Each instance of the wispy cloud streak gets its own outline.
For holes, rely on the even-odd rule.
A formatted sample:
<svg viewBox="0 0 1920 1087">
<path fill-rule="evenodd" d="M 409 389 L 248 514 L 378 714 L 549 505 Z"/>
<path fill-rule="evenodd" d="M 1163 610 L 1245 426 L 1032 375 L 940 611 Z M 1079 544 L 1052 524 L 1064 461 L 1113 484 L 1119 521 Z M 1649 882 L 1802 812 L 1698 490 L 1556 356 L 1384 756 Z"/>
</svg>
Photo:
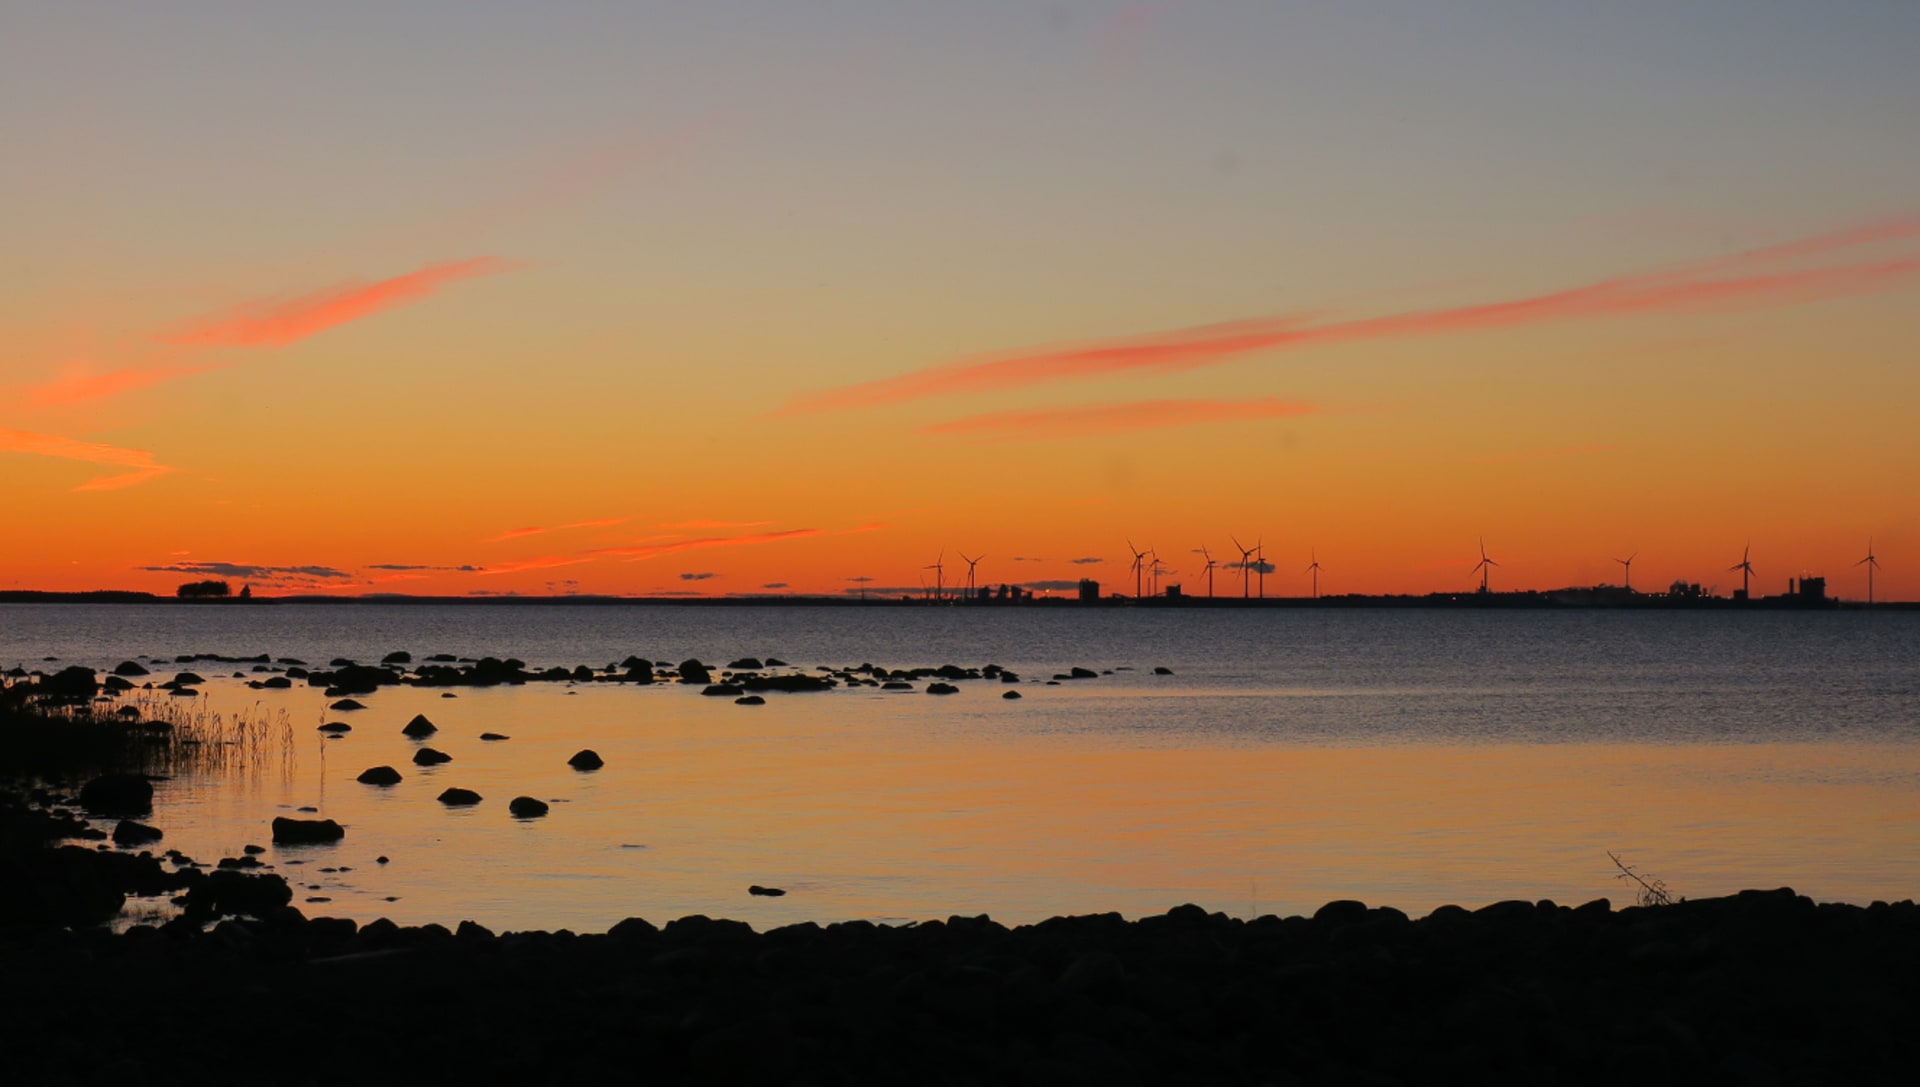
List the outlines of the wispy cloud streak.
<svg viewBox="0 0 1920 1087">
<path fill-rule="evenodd" d="M 0 452 L 15 452 L 122 468 L 128 471 L 87 481 L 72 488 L 75 492 L 108 491 L 136 485 L 173 471 L 171 467 L 156 463 L 153 453 L 51 435 L 0 428 Z"/>
<path fill-rule="evenodd" d="M 485 257 L 430 265 L 405 274 L 371 283 L 350 282 L 333 286 L 297 298 L 255 301 L 221 313 L 194 319 L 159 337 L 163 343 L 192 347 L 281 347 L 349 322 L 431 296 L 450 282 L 497 274 L 515 266 L 497 258 Z"/>
<path fill-rule="evenodd" d="M 494 543 L 557 532 L 590 528 L 616 526 L 627 522 L 629 518 L 604 518 L 576 522 L 554 526 L 537 526 L 512 529 L 495 536 L 484 539 L 482 543 Z"/>
<path fill-rule="evenodd" d="M 1920 238 L 1920 216 L 1890 220 L 1672 268 L 1612 278 L 1564 290 L 1495 302 L 1342 320 L 1293 315 L 1205 325 L 982 360 L 961 361 L 870 382 L 797 396 L 780 413 L 789 414 L 878 406 L 944 395 L 1004 390 L 1050 381 L 1131 373 L 1175 373 L 1221 364 L 1256 351 L 1523 326 L 1552 320 L 1594 318 L 1728 306 L 1793 304 L 1872 293 L 1920 276 L 1920 255 L 1819 267 L 1760 271 L 1769 265 Z"/>
<path fill-rule="evenodd" d="M 1309 415 L 1318 410 L 1310 405 L 1273 398 L 1250 400 L 1164 400 L 1051 409 L 1016 410 L 987 413 L 927 426 L 921 433 L 997 439 L 1079 437 L 1217 422 Z"/>
</svg>

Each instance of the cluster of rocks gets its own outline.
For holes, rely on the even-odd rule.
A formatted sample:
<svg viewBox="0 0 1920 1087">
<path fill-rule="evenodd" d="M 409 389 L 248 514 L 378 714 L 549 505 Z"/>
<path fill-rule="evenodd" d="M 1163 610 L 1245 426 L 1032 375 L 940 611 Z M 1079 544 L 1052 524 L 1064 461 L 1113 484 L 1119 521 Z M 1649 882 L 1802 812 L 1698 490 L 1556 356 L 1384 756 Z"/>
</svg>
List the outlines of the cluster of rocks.
<svg viewBox="0 0 1920 1087">
<path fill-rule="evenodd" d="M 276 1081 L 333 1082 L 347 1060 L 392 1079 L 582 1082 L 642 1069 L 661 1082 L 1102 1084 L 1532 1082 L 1905 1083 L 1920 1053 L 1920 1033 L 1910 1029 L 1920 957 L 1920 912 L 1913 905 L 1823 906 L 1783 889 L 1651 908 L 1511 902 L 1411 919 L 1397 910 L 1337 901 L 1309 917 L 1234 919 L 1190 905 L 1130 922 L 1116 915 L 1061 918 L 1011 929 L 981 916 L 890 927 L 856 921 L 755 931 L 743 923 L 692 916 L 659 926 L 631 918 L 598 935 L 356 923 L 260 902 L 247 920 L 132 928 L 122 935 L 49 931 L 0 939 L 0 971 L 33 984 L 7 1017 L 9 1073 L 23 1082 L 240 1079 L 271 1061 Z M 168 993 L 104 1029 L 74 1010 L 148 981 Z"/>
<path fill-rule="evenodd" d="M 379 765 L 364 770 L 355 778 L 358 783 L 384 788 L 396 785 L 404 780 L 403 775 L 391 765 Z M 529 820 L 546 816 L 550 810 L 548 802 L 522 795 L 509 801 L 509 813 L 516 819 Z M 483 798 L 478 792 L 462 787 L 447 787 L 435 799 L 446 807 L 468 807 L 481 803 Z M 439 733 L 439 727 L 423 714 L 417 714 L 400 731 L 409 739 L 420 742 Z M 452 755 L 423 743 L 413 752 L 412 761 L 415 766 L 430 767 L 443 765 L 453 761 Z M 569 759 L 568 765 L 577 771 L 590 772 L 603 768 L 604 760 L 593 749 L 583 749 Z M 340 834 L 323 837 L 330 832 L 322 827 L 300 828 L 299 833 L 319 836 L 299 840 L 335 840 Z M 351 726 L 337 723 L 325 723 L 318 727 L 333 738 L 351 731 Z M 491 742 L 508 740 L 507 736 L 491 732 L 479 735 L 481 740 Z M 281 822 L 292 824 L 301 821 L 276 819 L 275 834 L 278 842 Z M 329 819 L 326 826 L 338 829 Z"/>
</svg>

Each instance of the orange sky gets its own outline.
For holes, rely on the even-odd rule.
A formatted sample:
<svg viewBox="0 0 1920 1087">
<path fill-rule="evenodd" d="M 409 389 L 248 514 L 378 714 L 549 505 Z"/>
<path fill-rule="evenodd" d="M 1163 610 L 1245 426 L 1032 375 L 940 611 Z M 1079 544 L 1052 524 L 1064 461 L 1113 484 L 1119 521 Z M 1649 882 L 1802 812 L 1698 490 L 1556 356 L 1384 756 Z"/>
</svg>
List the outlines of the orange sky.
<svg viewBox="0 0 1920 1087">
<path fill-rule="evenodd" d="M 141 13 L 103 26 L 83 12 L 37 12 L 0 61 L 34 95 L 0 94 L 0 130 L 19 134 L 0 184 L 0 460 L 8 496 L 0 588 L 153 590 L 216 575 L 269 592 L 709 594 L 915 590 L 942 554 L 949 583 L 978 555 L 981 583 L 1130 585 L 1128 541 L 1162 556 L 1166 582 L 1202 586 L 1200 547 L 1224 563 L 1263 542 L 1270 595 L 1304 595 L 1317 556 L 1323 593 L 1464 591 L 1484 537 L 1498 589 L 1617 582 L 1630 554 L 1637 589 L 1684 579 L 1728 590 L 1748 545 L 1762 592 L 1808 573 L 1859 599 L 1870 545 L 1881 561 L 1876 597 L 1920 599 L 1920 446 L 1910 418 L 1920 398 L 1920 148 L 1902 42 L 1920 42 L 1920 15 L 1841 29 L 1778 14 L 1734 24 L 1689 15 L 1654 35 L 1601 13 L 1557 12 L 1520 26 L 1464 0 L 1435 39 L 1412 4 L 1386 17 L 1068 4 L 1056 20 L 887 11 L 807 21 L 769 4 L 670 18 L 653 9 L 532 20 L 349 14 L 318 36 L 299 13 L 267 13 L 248 29 Z M 1238 571 L 1216 570 L 1217 592 L 1238 592 Z"/>
</svg>

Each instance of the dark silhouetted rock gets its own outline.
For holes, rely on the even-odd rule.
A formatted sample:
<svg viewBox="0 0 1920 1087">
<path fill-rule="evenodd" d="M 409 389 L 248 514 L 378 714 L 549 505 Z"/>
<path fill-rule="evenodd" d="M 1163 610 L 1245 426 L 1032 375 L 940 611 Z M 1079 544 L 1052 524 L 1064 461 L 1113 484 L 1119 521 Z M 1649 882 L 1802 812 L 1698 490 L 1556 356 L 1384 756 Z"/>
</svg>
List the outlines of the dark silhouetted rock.
<svg viewBox="0 0 1920 1087">
<path fill-rule="evenodd" d="M 759 670 L 767 666 L 757 658 L 751 657 L 744 657 L 735 660 L 726 666 L 731 670 Z"/>
<path fill-rule="evenodd" d="M 133 689 L 135 685 L 128 680 L 111 674 L 102 683 L 102 689 L 111 693 L 117 693 Z"/>
<path fill-rule="evenodd" d="M 397 664 L 409 664 L 413 661 L 411 654 L 406 651 L 396 651 L 387 654 L 382 658 L 381 663 L 386 665 Z"/>
<path fill-rule="evenodd" d="M 542 817 L 549 813 L 549 804 L 528 796 L 519 796 L 510 801 L 509 808 L 511 815 L 516 818 L 526 819 Z"/>
<path fill-rule="evenodd" d="M 433 734 L 439 730 L 425 715 L 415 715 L 402 730 L 403 735 L 413 738 L 422 738 Z"/>
<path fill-rule="evenodd" d="M 142 815 L 152 811 L 152 784 L 145 775 L 134 773 L 114 773 L 94 778 L 83 785 L 79 797 L 81 806 L 93 813 L 107 815 Z"/>
<path fill-rule="evenodd" d="M 831 677 L 803 674 L 769 676 L 745 676 L 738 679 L 739 684 L 748 691 L 814 692 L 832 690 L 837 684 Z"/>
<path fill-rule="evenodd" d="M 1069 678 L 1076 679 L 1090 679 L 1098 677 L 1098 673 L 1092 670 L 1082 667 L 1074 667 L 1070 669 Z"/>
<path fill-rule="evenodd" d="M 115 844 L 125 847 L 144 845 L 161 840 L 164 833 L 158 828 L 129 819 L 122 819 L 115 826 L 111 836 Z"/>
<path fill-rule="evenodd" d="M 149 670 L 137 662 L 130 660 L 119 663 L 112 671 L 114 675 L 125 677 L 136 677 L 150 675 Z"/>
<path fill-rule="evenodd" d="M 568 760 L 568 765 L 579 771 L 590 771 L 597 770 L 603 767 L 604 763 L 601 757 L 591 749 L 583 749 Z"/>
<path fill-rule="evenodd" d="M 352 731 L 352 726 L 343 722 L 327 722 L 317 727 L 317 731 L 325 733 L 342 734 Z"/>
<path fill-rule="evenodd" d="M 379 786 L 388 786 L 396 784 L 402 780 L 402 776 L 395 768 L 385 765 L 381 765 L 364 770 L 356 779 L 360 783 Z"/>
<path fill-rule="evenodd" d="M 1153 668 L 1153 674 L 1159 676 L 1170 676 L 1174 674 L 1172 669 L 1162 666 Z"/>
<path fill-rule="evenodd" d="M 1006 700 L 1017 700 L 1023 697 L 1020 691 L 1014 690 L 1008 690 L 1003 693 L 1001 697 Z"/>
<path fill-rule="evenodd" d="M 738 696 L 744 693 L 744 688 L 731 682 L 707 685 L 701 692 L 703 696 L 714 697 L 729 697 Z"/>
<path fill-rule="evenodd" d="M 745 695 L 735 699 L 735 704 L 746 706 L 755 706 L 764 705 L 766 701 L 763 696 L 757 695 Z"/>
<path fill-rule="evenodd" d="M 35 691 L 43 699 L 59 702 L 76 702 L 91 699 L 98 691 L 99 687 L 94 669 L 71 665 L 51 675 L 41 677 L 35 685 Z"/>
<path fill-rule="evenodd" d="M 311 844 L 338 841 L 344 836 L 344 829 L 333 819 L 316 820 L 275 817 L 272 822 L 273 841 L 277 844 Z"/>
<path fill-rule="evenodd" d="M 443 764 L 452 761 L 452 757 L 436 749 L 429 747 L 422 747 L 415 752 L 412 760 L 416 766 L 430 766 Z"/>
<path fill-rule="evenodd" d="M 748 893 L 755 896 L 776 897 L 785 896 L 786 890 L 779 888 L 756 885 L 748 887 Z"/>
<path fill-rule="evenodd" d="M 338 711 L 352 711 L 366 708 L 363 704 L 351 698 L 345 698 L 331 703 L 328 708 Z"/>
<path fill-rule="evenodd" d="M 682 662 L 678 667 L 678 673 L 682 682 L 689 684 L 706 684 L 711 682 L 711 674 L 708 668 L 695 657 Z"/>
<path fill-rule="evenodd" d="M 455 787 L 450 787 L 442 792 L 437 798 L 440 803 L 449 806 L 469 806 L 481 802 L 481 795 L 471 790 Z"/>
<path fill-rule="evenodd" d="M 188 919 L 202 921 L 226 914 L 239 914 L 260 917 L 289 904 L 292 897 L 292 889 L 283 877 L 270 874 L 251 874 L 228 870 L 217 870 L 208 874 L 187 891 L 183 904 Z"/>
<path fill-rule="evenodd" d="M 926 693 L 932 695 L 948 695 L 958 693 L 958 687 L 944 682 L 932 682 L 926 688 Z"/>
<path fill-rule="evenodd" d="M 510 736 L 493 732 L 483 732 L 478 737 L 481 741 L 494 742 L 508 740 Z"/>
<path fill-rule="evenodd" d="M 266 689 L 290 689 L 293 681 L 285 676 L 274 676 L 261 682 L 261 686 Z"/>
</svg>

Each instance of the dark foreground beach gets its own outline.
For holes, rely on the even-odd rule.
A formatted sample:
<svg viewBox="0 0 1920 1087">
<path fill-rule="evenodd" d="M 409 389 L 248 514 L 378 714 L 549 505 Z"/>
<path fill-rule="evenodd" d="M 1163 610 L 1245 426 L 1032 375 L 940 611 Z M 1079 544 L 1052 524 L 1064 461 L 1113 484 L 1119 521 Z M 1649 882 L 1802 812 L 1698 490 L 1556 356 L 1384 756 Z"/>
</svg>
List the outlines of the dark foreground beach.
<svg viewBox="0 0 1920 1087">
<path fill-rule="evenodd" d="M 1786 889 L 1652 907 L 1505 902 L 1472 911 L 1448 906 L 1415 921 L 1395 909 L 1335 901 L 1309 917 L 1236 919 L 1190 906 L 1129 922 L 1115 915 L 1060 918 L 1011 930 L 983 917 L 902 926 L 802 924 L 761 933 L 727 919 L 625 920 L 604 934 L 520 933 L 305 917 L 290 905 L 280 877 L 237 870 L 173 870 L 149 856 L 46 841 L 74 827 L 59 813 L 11 805 L 0 928 L 0 1047 L 9 1083 L 42 1084 L 446 1082 L 937 1083 L 1158 1083 L 1693 1082 L 1750 1084 L 1907 1083 L 1920 1055 L 1920 912 L 1913 904 L 1819 905 Z M 184 890 L 185 916 L 115 934 L 93 922 L 119 908 L 121 889 Z"/>
</svg>

